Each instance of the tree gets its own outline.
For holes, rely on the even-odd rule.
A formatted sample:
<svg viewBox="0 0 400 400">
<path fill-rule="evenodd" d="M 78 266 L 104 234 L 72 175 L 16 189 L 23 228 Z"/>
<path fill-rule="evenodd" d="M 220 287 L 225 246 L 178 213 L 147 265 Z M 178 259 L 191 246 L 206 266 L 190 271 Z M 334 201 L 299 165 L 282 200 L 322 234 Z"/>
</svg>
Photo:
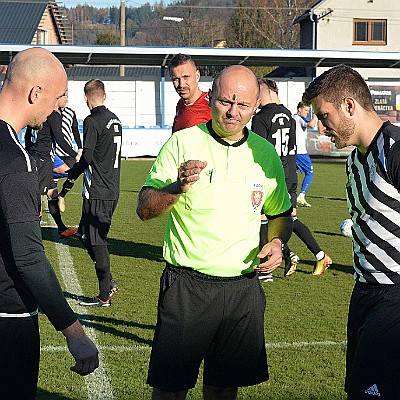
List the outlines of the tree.
<svg viewBox="0 0 400 400">
<path fill-rule="evenodd" d="M 95 45 L 117 45 L 117 40 L 115 31 L 108 30 L 97 33 L 96 41 Z"/>
<path fill-rule="evenodd" d="M 299 41 L 298 28 L 293 28 L 293 21 L 315 2 L 314 0 L 268 0 L 237 0 L 236 9 L 229 28 L 226 34 L 228 45 L 230 47 L 283 48 L 290 48 L 297 47 Z"/>
</svg>

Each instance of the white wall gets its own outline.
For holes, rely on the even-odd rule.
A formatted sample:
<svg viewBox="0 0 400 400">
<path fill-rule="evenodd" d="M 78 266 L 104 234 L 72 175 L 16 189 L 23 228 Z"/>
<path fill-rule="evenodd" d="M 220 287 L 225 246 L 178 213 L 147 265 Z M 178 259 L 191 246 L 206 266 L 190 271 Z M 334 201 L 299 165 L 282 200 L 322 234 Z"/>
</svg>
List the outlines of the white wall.
<svg viewBox="0 0 400 400">
<path fill-rule="evenodd" d="M 106 95 L 107 95 L 105 105 L 118 116 L 124 126 L 134 127 L 136 126 L 153 127 L 161 125 L 161 107 L 160 98 L 161 86 L 160 77 L 155 77 L 154 80 L 123 81 L 115 80 L 110 81 L 104 80 Z M 90 113 L 85 103 L 83 88 L 86 81 L 70 80 L 68 84 L 69 100 L 68 105 L 75 110 L 78 120 L 82 120 Z M 175 109 L 179 97 L 175 91 L 171 81 L 165 80 L 165 125 L 172 125 L 175 114 Z M 212 81 L 210 77 L 206 77 L 200 83 L 200 88 L 206 92 L 210 88 Z"/>
<path fill-rule="evenodd" d="M 315 10 L 315 14 L 319 17 L 332 10 L 326 17 L 319 19 L 317 26 L 317 50 L 324 50 L 367 51 L 378 52 L 400 52 L 399 30 L 400 24 L 400 16 L 399 1 L 387 0 L 376 0 L 372 1 L 364 0 L 324 0 Z M 387 19 L 387 45 L 353 45 L 353 18 L 374 19 Z M 372 78 L 395 78 L 399 77 L 399 72 L 397 69 L 369 68 L 365 69 L 361 68 L 357 70 L 365 79 Z M 321 68 L 317 68 L 317 75 L 320 75 L 325 69 Z"/>
</svg>

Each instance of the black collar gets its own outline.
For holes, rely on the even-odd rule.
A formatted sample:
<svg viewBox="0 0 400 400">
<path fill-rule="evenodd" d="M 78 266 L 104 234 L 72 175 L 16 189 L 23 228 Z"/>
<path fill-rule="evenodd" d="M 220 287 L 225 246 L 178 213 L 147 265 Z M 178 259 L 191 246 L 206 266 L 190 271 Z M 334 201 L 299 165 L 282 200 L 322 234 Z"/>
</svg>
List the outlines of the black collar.
<svg viewBox="0 0 400 400">
<path fill-rule="evenodd" d="M 241 139 L 235 142 L 231 143 L 223 139 L 218 135 L 215 132 L 212 127 L 212 120 L 211 120 L 206 123 L 206 125 L 208 130 L 213 138 L 219 143 L 226 146 L 238 147 L 246 141 L 249 135 L 249 133 L 247 127 L 244 127 L 243 131 L 243 135 L 244 135 Z"/>
</svg>

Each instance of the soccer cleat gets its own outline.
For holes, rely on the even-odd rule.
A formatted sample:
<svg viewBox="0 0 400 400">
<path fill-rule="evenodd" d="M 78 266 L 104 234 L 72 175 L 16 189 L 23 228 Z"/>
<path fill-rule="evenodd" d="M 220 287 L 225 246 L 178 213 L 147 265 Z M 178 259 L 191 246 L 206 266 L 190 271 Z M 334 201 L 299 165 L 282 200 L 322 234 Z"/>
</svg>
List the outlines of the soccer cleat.
<svg viewBox="0 0 400 400">
<path fill-rule="evenodd" d="M 65 198 L 60 196 L 58 198 L 58 205 L 61 213 L 64 213 L 66 209 L 65 202 Z"/>
<path fill-rule="evenodd" d="M 305 199 L 301 199 L 297 198 L 297 207 L 311 207 L 311 206 Z"/>
<path fill-rule="evenodd" d="M 321 260 L 317 261 L 316 261 L 314 269 L 312 273 L 313 276 L 321 276 L 325 271 L 325 270 L 329 268 L 329 267 L 332 263 L 332 259 L 325 253 L 325 255 Z"/>
<path fill-rule="evenodd" d="M 292 275 L 295 271 L 299 262 L 299 256 L 292 252 L 290 252 L 289 258 L 287 261 L 285 258 L 285 271 L 284 276 L 288 276 Z"/>
<path fill-rule="evenodd" d="M 74 228 L 67 227 L 64 231 L 60 232 L 59 231 L 59 236 L 61 239 L 76 235 L 78 231 L 77 229 L 72 229 Z"/>
<path fill-rule="evenodd" d="M 80 301 L 78 305 L 90 307 L 92 306 L 95 307 L 107 307 L 111 306 L 111 302 L 110 297 L 108 300 L 104 301 L 97 297 L 84 301 Z"/>
<path fill-rule="evenodd" d="M 110 298 L 113 295 L 118 293 L 120 289 L 119 288 L 119 287 L 117 283 L 114 279 L 111 279 L 110 284 Z"/>
<path fill-rule="evenodd" d="M 272 273 L 259 273 L 258 275 L 258 279 L 262 282 L 273 282 L 273 278 Z"/>
</svg>

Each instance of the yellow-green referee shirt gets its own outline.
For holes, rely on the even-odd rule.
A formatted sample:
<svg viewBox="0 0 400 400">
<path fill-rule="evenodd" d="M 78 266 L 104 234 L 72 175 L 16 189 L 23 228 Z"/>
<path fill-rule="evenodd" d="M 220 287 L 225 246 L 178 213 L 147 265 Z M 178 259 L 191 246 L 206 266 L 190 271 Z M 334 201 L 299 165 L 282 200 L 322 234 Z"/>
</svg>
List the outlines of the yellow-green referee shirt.
<svg viewBox="0 0 400 400">
<path fill-rule="evenodd" d="M 230 277 L 252 272 L 254 265 L 258 264 L 260 217 L 262 207 L 267 216 L 276 216 L 289 210 L 291 206 L 281 162 L 273 146 L 265 139 L 246 129 L 245 137 L 235 144 L 229 144 L 214 133 L 210 122 L 176 132 L 163 146 L 148 175 L 145 185 L 160 189 L 176 181 L 180 163 L 190 160 L 207 161 L 207 166 L 200 174 L 200 179 L 192 185 L 189 191 L 181 196 L 169 213 L 164 239 L 164 257 L 167 262 L 176 266 L 190 267 L 202 273 L 213 276 Z"/>
</svg>

